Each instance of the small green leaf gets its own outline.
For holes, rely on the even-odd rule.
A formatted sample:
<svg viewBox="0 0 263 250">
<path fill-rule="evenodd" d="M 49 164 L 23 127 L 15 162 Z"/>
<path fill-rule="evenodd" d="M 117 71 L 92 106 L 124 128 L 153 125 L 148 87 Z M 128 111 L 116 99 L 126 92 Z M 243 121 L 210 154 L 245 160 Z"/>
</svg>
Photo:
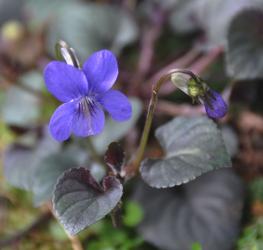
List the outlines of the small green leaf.
<svg viewBox="0 0 263 250">
<path fill-rule="evenodd" d="M 124 208 L 125 214 L 124 212 L 123 222 L 126 226 L 133 227 L 137 225 L 142 221 L 143 217 L 143 211 L 139 204 L 137 202 L 133 201 L 129 201 L 125 204 Z"/>
<path fill-rule="evenodd" d="M 193 245 L 192 243 L 192 248 L 190 249 L 195 250 L 202 250 L 202 247 L 200 243 L 194 243 Z"/>
<path fill-rule="evenodd" d="M 262 48 L 263 41 L 261 29 L 262 29 L 263 10 L 259 8 L 255 9 L 247 9 L 241 12 L 232 20 L 228 33 L 227 58 L 227 70 L 229 75 L 234 78 L 239 80 L 250 79 L 263 78 L 263 46 Z"/>
<path fill-rule="evenodd" d="M 260 217 L 256 219 L 252 224 L 245 228 L 237 244 L 237 250 L 259 250 L 263 249 L 263 218 L 261 217 Z"/>
<path fill-rule="evenodd" d="M 60 178 L 55 188 L 53 199 L 53 206 L 60 223 L 65 227 L 66 231 L 72 235 L 76 234 L 101 219 L 106 215 L 111 212 L 121 199 L 122 193 L 122 186 L 119 181 L 119 180 L 114 177 L 109 176 L 104 178 L 101 185 L 96 181 L 90 173 L 90 171 L 84 168 L 77 168 L 66 171 Z"/>
<path fill-rule="evenodd" d="M 224 144 L 221 133 L 214 122 L 206 117 L 193 117 L 195 118 L 178 117 L 157 129 L 156 136 L 167 155 L 162 159 L 147 159 L 142 162 L 140 170 L 142 177 L 146 183 L 153 187 L 160 188 L 172 187 L 184 183 L 186 183 L 207 172 L 217 169 L 231 166 L 231 161 Z"/>
</svg>

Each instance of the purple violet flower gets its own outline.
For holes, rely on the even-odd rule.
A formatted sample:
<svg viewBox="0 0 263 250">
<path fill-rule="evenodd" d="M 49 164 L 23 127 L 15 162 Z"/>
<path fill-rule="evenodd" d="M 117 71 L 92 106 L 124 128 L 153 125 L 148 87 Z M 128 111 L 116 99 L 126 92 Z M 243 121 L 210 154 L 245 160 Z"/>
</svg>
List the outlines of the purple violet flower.
<svg viewBox="0 0 263 250">
<path fill-rule="evenodd" d="M 207 115 L 211 118 L 216 118 L 214 119 L 221 118 L 226 114 L 228 109 L 227 105 L 223 99 L 220 94 L 215 91 L 211 89 L 208 89 L 205 94 L 205 95 L 199 98 L 201 99 L 200 101 L 204 104 Z"/>
<path fill-rule="evenodd" d="M 120 122 L 127 120 L 131 117 L 132 110 L 131 105 L 127 97 L 119 91 L 111 89 L 117 78 L 118 74 L 118 65 L 115 57 L 109 50 L 102 50 L 92 54 L 85 62 L 83 66 L 83 70 L 77 68 L 60 61 L 53 61 L 48 64 L 44 71 L 44 77 L 48 91 L 54 95 L 59 100 L 64 103 L 55 110 L 50 120 L 49 127 L 51 134 L 56 140 L 61 141 L 67 140 L 71 133 L 80 137 L 85 137 L 101 133 L 104 127 L 105 118 L 103 108 L 110 114 L 113 119 Z"/>
</svg>

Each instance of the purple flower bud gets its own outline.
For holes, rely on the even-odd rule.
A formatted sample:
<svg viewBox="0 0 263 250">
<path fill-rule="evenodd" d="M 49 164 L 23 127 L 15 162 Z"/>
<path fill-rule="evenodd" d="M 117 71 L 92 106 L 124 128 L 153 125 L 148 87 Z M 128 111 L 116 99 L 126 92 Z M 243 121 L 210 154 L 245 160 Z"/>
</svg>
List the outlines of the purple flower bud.
<svg viewBox="0 0 263 250">
<path fill-rule="evenodd" d="M 207 115 L 211 118 L 216 118 L 214 119 L 221 118 L 226 115 L 226 113 L 228 109 L 227 105 L 220 94 L 215 91 L 211 89 L 208 89 L 204 96 L 203 96 L 199 98 L 202 103 L 204 104 Z"/>
</svg>

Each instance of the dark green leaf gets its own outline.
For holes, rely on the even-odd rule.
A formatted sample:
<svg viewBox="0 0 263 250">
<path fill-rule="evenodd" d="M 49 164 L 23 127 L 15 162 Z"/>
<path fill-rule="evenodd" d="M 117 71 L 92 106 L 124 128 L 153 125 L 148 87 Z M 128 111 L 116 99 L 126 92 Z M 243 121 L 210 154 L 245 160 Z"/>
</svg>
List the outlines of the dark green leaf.
<svg viewBox="0 0 263 250">
<path fill-rule="evenodd" d="M 22 0 L 19 1 L 15 0 L 1 0 L 0 3 L 0 25 L 1 25 L 6 22 L 12 20 L 21 20 L 22 18 L 22 13 L 21 9 L 23 5 L 24 1 Z"/>
<path fill-rule="evenodd" d="M 170 18 L 170 23 L 172 27 L 175 31 L 183 32 L 187 32 L 191 31 L 201 30 L 205 32 L 205 44 L 208 48 L 212 47 L 221 46 L 226 46 L 226 41 L 227 31 L 231 21 L 234 16 L 240 11 L 250 6 L 263 6 L 262 1 L 253 0 L 249 1 L 243 0 L 224 0 L 226 1 L 218 0 L 181 0 L 178 4 Z"/>
<path fill-rule="evenodd" d="M 234 130 L 229 126 L 223 126 L 222 129 L 222 134 L 223 138 L 228 154 L 232 157 L 233 157 L 238 153 L 239 147 L 239 142 L 238 137 Z"/>
<path fill-rule="evenodd" d="M 14 144 L 5 152 L 4 159 L 4 174 L 9 183 L 17 187 L 33 192 L 34 196 L 34 204 L 37 206 L 50 199 L 52 195 L 52 192 L 59 176 L 65 171 L 71 168 L 79 166 L 87 166 L 89 162 L 88 152 L 73 144 L 67 146 L 62 149 L 60 144 L 50 137 L 47 128 L 40 139 L 36 138 L 34 132 L 19 139 L 19 143 Z M 100 173 L 101 165 L 89 164 L 90 169 L 94 176 L 100 179 L 104 173 Z"/>
<path fill-rule="evenodd" d="M 53 190 L 59 176 L 64 172 L 70 168 L 77 167 L 87 161 L 87 153 L 78 148 L 70 147 L 63 151 L 55 154 L 50 155 L 41 160 L 34 174 L 32 190 L 34 194 L 34 201 L 35 205 L 39 205 L 45 201 L 51 199 Z"/>
<path fill-rule="evenodd" d="M 134 196 L 135 200 L 140 203 L 144 211 L 144 218 L 139 227 L 139 233 L 148 241 L 152 243 L 162 250 L 174 250 L 191 249 L 192 244 L 196 242 L 200 243 L 204 250 L 229 250 L 233 248 L 239 233 L 245 195 L 244 188 L 244 184 L 238 176 L 234 173 L 232 169 L 221 169 L 216 171 L 208 173 L 193 181 L 181 186 L 163 190 L 155 189 L 151 188 L 143 183 L 136 185 L 136 192 Z"/>
<path fill-rule="evenodd" d="M 142 162 L 140 171 L 143 179 L 152 187 L 160 188 L 171 187 L 185 183 L 186 183 L 207 172 L 216 169 L 231 166 L 231 161 L 224 144 L 221 133 L 214 122 L 206 117 L 195 117 L 193 118 L 179 117 L 157 129 L 156 136 L 167 155 L 162 159 L 147 159 Z"/>
<path fill-rule="evenodd" d="M 87 169 L 83 168 L 76 168 L 67 171 L 59 180 L 55 188 L 53 200 L 54 209 L 59 220 L 68 232 L 73 235 L 88 227 L 90 225 L 101 219 L 106 215 L 111 212 L 120 200 L 122 195 L 122 186 L 118 180 L 114 177 L 109 176 L 104 178 L 100 186 Z"/>
<path fill-rule="evenodd" d="M 90 54 L 97 50 L 108 48 L 117 53 L 126 45 L 136 40 L 138 33 L 137 27 L 133 19 L 129 15 L 119 8 L 107 5 L 76 3 L 72 3 L 66 5 L 59 9 L 52 25 L 50 25 L 48 36 L 48 49 L 53 55 L 54 51 L 54 47 L 57 41 L 61 39 L 65 41 L 76 50 L 77 54 L 83 62 L 85 61 Z"/>
<path fill-rule="evenodd" d="M 35 0 L 25 0 L 25 11 L 30 14 L 31 20 L 30 20 L 34 26 L 37 26 L 48 20 L 52 20 L 56 14 L 59 9 L 68 4 L 76 0 L 62 0 L 64 1 L 58 0 L 47 0 L 43 1 Z"/>
<path fill-rule="evenodd" d="M 4 174 L 9 183 L 17 187 L 28 190 L 32 191 L 32 187 L 34 179 L 34 174 L 39 165 L 44 158 L 51 154 L 58 152 L 60 148 L 60 144 L 53 140 L 49 135 L 47 129 L 45 129 L 43 136 L 41 139 L 35 142 L 32 138 L 33 134 L 23 136 L 23 138 L 20 138 L 20 143 L 14 144 L 9 147 L 6 151 L 4 155 Z"/>
<path fill-rule="evenodd" d="M 235 78 L 240 80 L 244 79 L 248 79 L 263 78 L 263 39 L 262 34 L 263 10 L 258 8 L 259 9 L 248 9 L 241 12 L 235 17 L 231 23 L 228 33 L 227 60 L 227 68 L 229 75 Z"/>
<path fill-rule="evenodd" d="M 4 121 L 8 124 L 13 125 L 24 127 L 31 127 L 37 124 L 38 119 L 40 114 L 40 98 L 32 93 L 24 89 L 18 87 L 14 86 L 9 88 L 6 94 L 6 97 L 3 105 L 2 112 L 2 117 Z M 32 89 L 32 91 L 40 91 L 44 85 L 42 75 L 38 72 L 33 71 L 24 75 L 19 79 L 19 83 L 27 88 Z"/>
</svg>

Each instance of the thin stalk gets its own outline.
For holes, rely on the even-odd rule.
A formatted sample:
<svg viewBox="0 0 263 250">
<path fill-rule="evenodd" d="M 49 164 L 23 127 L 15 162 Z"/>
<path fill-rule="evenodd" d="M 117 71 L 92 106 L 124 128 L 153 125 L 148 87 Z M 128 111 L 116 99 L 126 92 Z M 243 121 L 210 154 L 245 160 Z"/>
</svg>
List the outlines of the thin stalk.
<svg viewBox="0 0 263 250">
<path fill-rule="evenodd" d="M 134 173 L 138 170 L 140 163 L 142 160 L 148 140 L 150 130 L 152 123 L 154 113 L 155 109 L 158 99 L 158 94 L 157 92 L 153 90 L 149 105 L 145 124 L 139 147 L 134 160 L 133 161 L 131 165 L 132 166 L 132 170 Z"/>
<path fill-rule="evenodd" d="M 158 93 L 163 84 L 170 79 L 171 75 L 175 73 L 181 73 L 190 75 L 193 79 L 197 79 L 196 77 L 191 71 L 183 69 L 176 69 L 170 71 L 166 74 L 161 77 L 153 88 L 152 91 L 151 97 L 148 108 L 146 120 L 143 131 L 138 150 L 137 151 L 134 158 L 132 159 L 128 165 L 126 170 L 126 174 L 128 178 L 131 177 L 137 173 L 139 169 L 140 164 L 143 158 L 148 140 L 151 127 L 155 109 L 158 101 Z"/>
</svg>

